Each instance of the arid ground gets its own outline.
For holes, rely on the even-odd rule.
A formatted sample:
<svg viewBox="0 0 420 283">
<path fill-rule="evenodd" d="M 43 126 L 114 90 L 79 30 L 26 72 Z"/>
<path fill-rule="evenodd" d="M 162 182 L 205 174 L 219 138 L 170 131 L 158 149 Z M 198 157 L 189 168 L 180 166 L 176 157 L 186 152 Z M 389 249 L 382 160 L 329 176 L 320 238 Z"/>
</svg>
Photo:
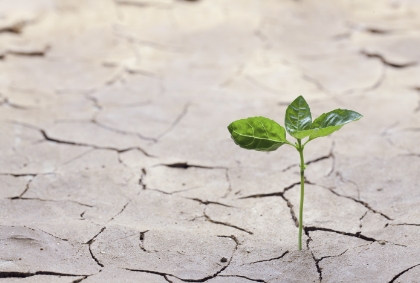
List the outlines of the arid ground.
<svg viewBox="0 0 420 283">
<path fill-rule="evenodd" d="M 296 283 L 326 282 L 366 283 L 420 282 L 420 0 L 299 0 L 114 0 L 1 0 L 0 8 L 0 282 L 35 283 L 42 282 L 118 282 L 171 283 L 194 282 L 223 283 L 273 282 Z M 364 115 L 360 121 L 350 124 L 327 138 L 315 140 L 306 146 L 306 192 L 304 214 L 304 251 L 297 251 L 299 195 L 299 155 L 291 146 L 284 146 L 272 153 L 242 150 L 230 138 L 227 125 L 234 120 L 254 116 L 265 116 L 283 124 L 286 105 L 302 94 L 311 106 L 313 117 L 336 108 L 352 109 Z"/>
</svg>

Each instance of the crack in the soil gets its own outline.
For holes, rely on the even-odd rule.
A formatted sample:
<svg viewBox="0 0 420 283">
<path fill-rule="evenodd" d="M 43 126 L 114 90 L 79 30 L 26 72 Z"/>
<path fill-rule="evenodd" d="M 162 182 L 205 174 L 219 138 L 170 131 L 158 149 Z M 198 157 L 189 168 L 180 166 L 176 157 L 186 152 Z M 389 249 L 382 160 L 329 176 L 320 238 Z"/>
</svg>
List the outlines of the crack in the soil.
<svg viewBox="0 0 420 283">
<path fill-rule="evenodd" d="M 305 235 L 306 233 L 308 237 L 309 238 L 307 242 L 307 248 L 311 251 L 312 257 L 315 262 L 316 268 L 319 275 L 319 282 L 322 282 L 323 277 L 322 276 L 322 269 L 319 264 L 322 260 L 327 259 L 325 258 L 337 257 L 341 256 L 349 250 L 347 248 L 345 251 L 338 255 L 332 256 L 325 256 L 318 259 L 317 259 L 312 251 L 309 246 L 309 242 L 312 241 L 312 238 L 309 237 L 309 233 L 308 232 L 307 234 L 305 230 Z"/>
<path fill-rule="evenodd" d="M 71 282 L 72 283 L 79 283 L 88 278 L 90 276 L 83 276 L 83 278 L 79 279 L 77 279 Z"/>
<path fill-rule="evenodd" d="M 172 274 L 157 271 L 149 270 L 135 269 L 125 268 L 125 270 L 136 272 L 141 272 L 159 275 L 165 278 L 166 281 L 171 282 L 168 278 L 168 276 L 170 276 L 178 279 L 185 282 L 205 282 L 212 279 L 216 277 L 222 272 L 229 266 L 234 255 L 237 249 L 240 244 L 237 238 L 233 235 L 229 236 L 228 236 L 221 235 L 216 237 L 228 238 L 232 239 L 235 243 L 235 247 L 226 265 L 213 274 L 200 279 L 191 279 L 181 278 Z"/>
<path fill-rule="evenodd" d="M 132 200 L 132 199 L 128 201 L 122 208 L 119 212 L 110 219 L 106 222 L 108 223 L 112 221 L 119 215 L 123 212 Z"/>
<path fill-rule="evenodd" d="M 400 130 L 400 132 L 420 132 L 420 128 L 418 127 L 412 127 L 410 128 L 405 128 Z"/>
<path fill-rule="evenodd" d="M 86 244 L 88 245 L 89 251 L 92 258 L 100 267 L 104 267 L 104 266 L 95 256 L 92 251 L 91 246 L 95 241 L 98 236 L 106 229 L 106 226 L 104 226 L 95 236 L 84 244 Z"/>
<path fill-rule="evenodd" d="M 174 283 L 174 282 L 170 280 L 168 275 L 166 275 L 162 277 L 166 280 L 166 281 L 170 283 Z"/>
<path fill-rule="evenodd" d="M 94 207 L 94 206 L 87 204 L 79 202 L 72 200 L 55 200 L 47 199 L 35 198 L 17 197 L 11 197 L 13 198 L 8 198 L 13 201 L 18 200 L 33 200 L 45 202 L 68 202 L 77 204 L 81 206 L 92 208 Z"/>
<path fill-rule="evenodd" d="M 5 57 L 9 54 L 14 56 L 31 57 L 44 57 L 49 50 L 50 48 L 49 44 L 42 49 L 36 50 L 26 50 L 12 49 L 6 50 L 6 52 L 2 55 Z"/>
<path fill-rule="evenodd" d="M 363 31 L 374 34 L 379 34 L 381 35 L 393 33 L 392 32 L 391 30 L 381 29 L 374 27 L 367 27 L 363 29 Z"/>
<path fill-rule="evenodd" d="M 141 171 L 142 173 L 139 179 L 139 184 L 142 188 L 142 190 L 146 190 L 147 188 L 146 184 L 144 182 L 144 178 L 147 174 L 146 168 L 142 168 Z"/>
<path fill-rule="evenodd" d="M 105 225 L 104 227 L 102 227 L 100 231 L 89 240 L 84 244 L 89 244 L 93 243 L 96 238 L 106 229 Z"/>
<path fill-rule="evenodd" d="M 304 229 L 308 236 L 310 231 L 321 231 L 335 233 L 347 236 L 358 238 L 366 241 L 373 242 L 379 242 L 379 241 L 375 239 L 364 235 L 359 232 L 353 233 L 335 230 L 334 229 L 319 227 L 309 226 L 305 226 Z"/>
<path fill-rule="evenodd" d="M 300 185 L 300 182 L 296 182 L 284 188 L 283 191 L 279 192 L 268 193 L 264 194 L 257 194 L 241 197 L 237 199 L 239 199 L 259 198 L 270 197 L 276 196 L 280 196 L 280 197 L 284 195 L 287 191 L 298 185 Z M 306 179 L 305 182 L 306 183 L 307 183 Z"/>
<path fill-rule="evenodd" d="M 407 156 L 416 157 L 420 157 L 420 154 L 410 153 L 408 154 L 403 154 L 398 156 Z"/>
<path fill-rule="evenodd" d="M 24 27 L 31 23 L 32 23 L 36 20 L 30 19 L 32 20 L 20 20 L 10 24 L 11 25 L 4 26 L 1 28 L 0 29 L 0 33 L 8 33 L 17 34 L 21 34 L 22 31 Z"/>
<path fill-rule="evenodd" d="M 1 103 L 0 101 L 0 106 L 5 105 L 11 107 L 15 109 L 22 110 L 26 110 L 31 109 L 31 108 L 24 106 L 20 105 L 10 102 L 8 98 L 6 97 Z"/>
<path fill-rule="evenodd" d="M 420 111 L 420 101 L 419 101 L 417 106 L 414 110 L 414 113 L 416 113 Z"/>
<path fill-rule="evenodd" d="M 219 277 L 234 277 L 246 279 L 250 281 L 257 282 L 267 283 L 268 282 L 261 279 L 255 279 L 248 277 L 240 275 L 219 275 Z"/>
<path fill-rule="evenodd" d="M 227 169 L 226 167 L 220 166 L 206 166 L 202 165 L 188 164 L 188 162 L 178 162 L 174 163 L 164 164 L 159 164 L 152 166 L 154 167 L 161 166 L 165 166 L 171 168 L 187 169 L 190 168 L 209 169 Z"/>
<path fill-rule="evenodd" d="M 356 92 L 354 91 L 365 92 L 372 91 L 379 88 L 381 86 L 385 79 L 386 75 L 386 69 L 384 65 L 382 65 L 382 71 L 376 82 L 371 86 L 366 87 L 358 89 L 351 89 L 345 92 L 345 94 L 350 94 Z"/>
<path fill-rule="evenodd" d="M 307 227 L 304 227 L 304 232 L 305 234 L 308 238 L 306 242 L 307 249 L 311 252 L 312 258 L 314 261 L 317 272 L 319 275 L 319 282 L 321 283 L 322 281 L 322 269 L 319 265 L 319 261 L 315 256 L 313 252 L 310 247 L 309 243 L 314 240 L 310 237 L 310 236 L 308 231 L 305 228 Z"/>
<path fill-rule="evenodd" d="M 186 198 L 185 196 L 185 199 L 187 199 L 195 201 L 200 203 L 204 205 L 208 205 L 210 204 L 222 206 L 232 208 L 234 207 L 232 206 L 218 202 L 212 201 L 205 200 L 207 201 L 205 201 L 198 198 Z"/>
<path fill-rule="evenodd" d="M 94 119 L 89 122 L 103 129 L 120 134 L 125 135 L 131 136 L 135 136 L 143 140 L 151 141 L 153 142 L 157 142 L 157 139 L 151 137 L 147 137 L 142 135 L 138 133 L 131 132 L 125 131 L 118 129 L 116 129 L 107 125 L 103 124 L 99 122 L 95 119 Z"/>
<path fill-rule="evenodd" d="M 269 50 L 271 47 L 270 41 L 268 37 L 262 30 L 264 24 L 264 20 L 263 18 L 259 25 L 257 29 L 255 30 L 254 31 L 253 35 L 260 40 L 263 45 L 263 47 L 265 50 Z"/>
<path fill-rule="evenodd" d="M 39 275 L 61 276 L 66 277 L 74 277 L 85 276 L 89 276 L 91 275 L 81 274 L 73 274 L 56 272 L 46 271 L 26 272 L 3 271 L 2 271 L 0 271 L 0 278 L 25 278 L 34 276 Z"/>
<path fill-rule="evenodd" d="M 318 158 L 311 160 L 307 162 L 305 162 L 305 165 L 308 165 L 312 163 L 316 163 L 316 162 L 324 160 L 329 158 L 332 157 L 331 154 L 331 153 L 325 156 L 322 156 Z M 299 165 L 294 165 L 297 166 Z"/>
<path fill-rule="evenodd" d="M 351 94 L 357 91 L 371 91 L 376 89 L 381 86 L 381 85 L 385 78 L 385 74 L 386 72 L 385 67 L 385 63 L 381 61 L 382 65 L 382 70 L 380 75 L 379 76 L 372 85 L 358 88 L 352 88 L 342 91 L 339 93 L 334 93 L 330 91 L 325 87 L 317 80 L 313 78 L 306 74 L 303 74 L 302 78 L 307 81 L 313 84 L 321 91 L 331 96 L 331 99 L 337 102 L 341 103 L 341 101 L 334 95 L 337 94 Z"/>
<path fill-rule="evenodd" d="M 222 238 L 229 238 L 233 240 L 236 244 L 237 246 L 241 245 L 240 241 L 238 239 L 235 235 L 225 236 L 227 235 L 217 235 L 217 237 Z"/>
<path fill-rule="evenodd" d="M 170 195 L 176 195 L 176 194 L 190 191 L 202 188 L 200 187 L 196 186 L 198 187 L 194 187 L 186 189 L 176 191 L 168 192 L 158 189 L 151 188 L 147 188 L 147 190 L 151 191 L 155 191 L 163 194 Z M 184 197 L 182 198 L 187 199 L 189 199 L 190 198 Z M 196 199 L 191 199 L 194 200 Z"/>
<path fill-rule="evenodd" d="M 242 75 L 245 66 L 244 64 L 240 64 L 237 68 L 237 70 L 231 75 L 226 79 L 219 84 L 220 87 L 223 88 L 227 87 L 228 86 L 237 78 Z"/>
<path fill-rule="evenodd" d="M 282 192 L 278 192 L 263 194 L 258 194 L 242 197 L 238 199 L 242 199 L 255 198 L 274 197 L 281 197 L 286 203 L 290 211 L 291 216 L 294 223 L 297 228 L 299 224 L 299 223 L 297 218 L 294 212 L 294 208 L 292 202 L 291 204 L 290 200 L 285 197 L 285 193 L 289 190 L 298 185 L 300 185 L 300 182 L 296 182 L 284 188 Z M 307 183 L 306 179 L 304 183 Z M 307 184 L 311 184 L 313 183 L 309 183 Z"/>
<path fill-rule="evenodd" d="M 318 263 L 323 260 L 327 258 L 336 257 L 342 256 L 344 254 L 349 250 L 347 248 L 345 251 L 337 255 L 331 256 L 324 256 L 318 259 L 317 260 Z"/>
<path fill-rule="evenodd" d="M 289 208 L 290 213 L 293 221 L 296 227 L 299 227 L 299 222 L 297 216 L 295 215 L 294 208 L 292 204 L 289 199 L 288 199 L 283 195 L 281 196 L 286 203 Z"/>
<path fill-rule="evenodd" d="M 80 154 L 76 155 L 78 156 L 73 157 L 70 159 L 60 164 L 61 165 L 67 165 L 79 159 L 97 149 L 91 148 L 89 150 L 85 151 Z M 118 154 L 118 159 L 119 157 L 119 152 Z"/>
<path fill-rule="evenodd" d="M 251 264 L 259 263 L 263 262 L 267 262 L 280 259 L 284 257 L 285 255 L 289 253 L 289 251 L 287 251 L 285 252 L 279 256 L 277 257 L 271 258 L 269 259 L 256 261 L 244 264 L 242 265 Z"/>
<path fill-rule="evenodd" d="M 389 61 L 382 55 L 378 53 L 372 53 L 365 50 L 361 50 L 360 53 L 368 57 L 369 58 L 376 58 L 380 60 L 384 65 L 395 68 L 405 68 L 417 65 L 417 62 L 414 61 L 412 62 L 397 64 L 399 63 L 393 63 Z"/>
<path fill-rule="evenodd" d="M 122 213 L 124 212 L 124 211 L 127 207 L 141 192 L 140 190 L 136 195 L 127 201 L 127 202 L 117 214 L 116 214 L 106 222 L 107 224 L 114 220 L 114 219 Z"/>
<path fill-rule="evenodd" d="M 333 151 L 335 146 L 335 142 L 333 140 L 332 145 L 330 151 L 328 154 L 328 155 L 321 156 L 312 160 L 305 162 L 305 165 L 308 165 L 314 163 L 331 158 L 333 159 L 333 162 L 332 167 L 328 174 L 325 176 L 329 176 L 334 170 L 335 164 L 335 156 Z M 295 164 L 291 165 L 282 170 L 282 172 L 288 171 L 290 169 L 294 167 L 298 167 L 300 165 L 298 164 Z"/>
<path fill-rule="evenodd" d="M 205 209 L 203 213 L 203 214 L 206 220 L 214 224 L 222 225 L 225 226 L 233 228 L 243 232 L 247 233 L 251 235 L 253 235 L 253 232 L 249 231 L 245 229 L 229 223 L 218 221 L 212 219 L 207 215 Z"/>
<path fill-rule="evenodd" d="M 308 238 L 306 242 L 307 249 L 311 252 L 312 258 L 314 261 L 317 272 L 319 275 L 319 282 L 321 283 L 322 281 L 322 269 L 319 265 L 319 261 L 321 261 L 317 259 L 314 254 L 310 247 L 309 243 L 314 240 L 310 237 L 309 230 L 307 230 L 307 227 L 304 227 L 304 232 L 305 234 Z"/>
<path fill-rule="evenodd" d="M 400 124 L 400 123 L 401 122 L 397 121 L 388 126 L 383 129 L 380 134 L 382 136 L 387 136 L 390 131 L 391 130 Z"/>
<path fill-rule="evenodd" d="M 82 278 L 78 279 L 75 280 L 70 283 L 79 283 L 83 281 L 89 277 L 90 276 L 83 276 Z"/>
<path fill-rule="evenodd" d="M 308 180 L 305 180 L 305 184 L 306 183 L 320 187 L 325 189 L 340 197 L 346 198 L 351 200 L 362 205 L 370 211 L 376 214 L 378 214 L 387 219 L 388 220 L 394 220 L 385 214 L 374 209 L 366 202 L 354 198 L 349 196 L 342 195 L 334 191 L 334 187 L 328 188 L 330 187 L 325 187 L 325 186 L 314 183 Z M 352 181 L 345 180 L 347 181 L 345 182 L 349 182 L 353 184 L 357 187 L 357 184 Z M 341 176 L 340 172 L 336 175 Z"/>
<path fill-rule="evenodd" d="M 169 128 L 167 129 L 163 132 L 158 135 L 156 139 L 159 140 L 174 129 L 187 114 L 188 112 L 188 110 L 191 105 L 191 103 L 189 102 L 185 104 L 183 109 L 182 111 L 176 118 Z"/>
<path fill-rule="evenodd" d="M 354 181 L 346 179 L 341 173 L 342 172 L 337 171 L 335 175 L 339 177 L 340 181 L 343 183 L 349 183 L 354 185 L 356 189 L 357 193 L 357 200 L 360 200 L 360 190 L 358 186 Z"/>
<path fill-rule="evenodd" d="M 333 139 L 331 147 L 329 154 L 330 158 L 332 158 L 332 162 L 331 169 L 327 174 L 326 177 L 328 177 L 335 171 L 335 167 L 336 159 L 334 152 L 335 145 L 335 141 Z"/>
<path fill-rule="evenodd" d="M 161 8 L 165 8 L 167 9 L 171 7 L 171 5 L 170 4 L 162 3 L 153 3 L 153 1 L 147 1 L 141 2 L 129 0 L 117 0 L 114 2 L 118 5 L 124 6 L 128 6 L 140 8 L 156 7 Z"/>
<path fill-rule="evenodd" d="M 351 200 L 362 205 L 370 211 L 376 214 L 380 215 L 388 220 L 394 220 L 385 214 L 374 209 L 366 202 L 354 198 L 349 196 L 345 196 L 340 194 L 336 192 L 331 188 L 326 188 L 322 186 L 319 186 L 328 190 L 334 194 L 340 197 L 346 198 Z"/>
<path fill-rule="evenodd" d="M 217 237 L 225 238 L 229 238 L 235 242 L 235 247 L 228 261 L 227 260 L 227 264 L 215 273 L 200 280 L 187 280 L 183 279 L 183 281 L 190 282 L 203 282 L 207 281 L 216 277 L 227 268 L 230 264 L 234 255 L 237 250 L 237 249 L 240 244 L 238 240 L 234 235 L 228 236 L 221 235 Z"/>
<path fill-rule="evenodd" d="M 112 147 L 105 147 L 84 143 L 78 143 L 69 141 L 61 140 L 49 137 L 45 131 L 44 130 L 40 130 L 43 136 L 47 141 L 52 142 L 63 144 L 78 146 L 89 147 L 96 149 L 110 150 L 115 151 L 118 153 L 121 153 L 126 152 L 132 150 L 138 150 L 142 152 L 144 154 L 149 157 L 155 157 L 148 153 L 143 149 L 139 147 L 131 147 L 123 149 L 120 149 Z"/>
<path fill-rule="evenodd" d="M 363 226 L 363 221 L 362 221 L 367 214 L 368 213 L 368 209 L 359 219 L 360 224 L 359 222 L 359 228 L 361 229 Z"/>
<path fill-rule="evenodd" d="M 229 168 L 225 168 L 225 176 L 228 183 L 228 187 L 224 196 L 222 196 L 222 198 L 226 198 L 232 191 L 232 187 L 229 175 Z"/>
<path fill-rule="evenodd" d="M 169 276 L 173 277 L 182 281 L 185 281 L 184 279 L 178 277 L 172 274 L 161 272 L 150 270 L 136 269 L 124 268 L 125 270 L 135 272 L 147 273 L 157 275 L 164 277 L 165 280 L 169 282 L 173 282 L 169 280 L 168 277 Z M 205 282 L 203 281 L 186 281 L 187 282 Z"/>
<path fill-rule="evenodd" d="M 314 78 L 313 78 L 306 74 L 302 74 L 302 79 L 316 86 L 317 89 L 322 92 L 330 96 L 333 94 L 317 80 Z"/>
<path fill-rule="evenodd" d="M 332 36 L 331 39 L 336 40 L 336 41 L 350 38 L 352 35 L 352 31 L 347 31 L 349 32 L 345 32 L 338 34 Z"/>
<path fill-rule="evenodd" d="M 419 99 L 417 107 L 414 109 L 414 113 L 416 113 L 420 111 L 420 101 Z M 420 94 L 420 87 L 417 86 L 415 87 L 412 88 Z"/>
<path fill-rule="evenodd" d="M 401 223 L 397 224 L 390 224 L 388 225 L 395 226 L 416 226 L 420 227 L 420 224 L 412 223 Z"/>
<path fill-rule="evenodd" d="M 400 278 L 399 277 L 413 268 L 418 267 L 416 266 L 420 266 L 420 262 L 419 264 L 417 264 L 406 269 L 394 276 L 388 283 L 394 283 L 396 279 Z"/>
<path fill-rule="evenodd" d="M 38 228 L 35 229 L 24 225 L 22 226 L 24 227 L 31 230 L 35 232 L 40 231 L 57 239 L 64 241 L 69 241 L 69 240 L 65 238 L 61 238 L 57 236 L 43 230 Z"/>
<path fill-rule="evenodd" d="M 123 149 L 120 149 L 112 147 L 104 147 L 86 143 L 81 143 L 70 141 L 62 140 L 50 137 L 45 130 L 32 125 L 20 122 L 14 121 L 9 121 L 13 124 L 15 124 L 35 130 L 41 133 L 41 134 L 46 141 L 61 144 L 71 145 L 74 146 L 89 147 L 94 149 L 103 150 L 110 150 L 114 151 L 118 153 L 123 153 L 132 150 L 138 150 L 148 157 L 157 157 L 152 155 L 148 153 L 143 149 L 139 147 L 131 147 Z"/>
<path fill-rule="evenodd" d="M 415 154 L 409 149 L 395 144 L 390 138 L 386 138 L 386 140 L 390 146 L 391 146 L 399 150 L 405 151 L 407 156 L 417 156 L 417 154 Z"/>
<path fill-rule="evenodd" d="M 98 99 L 96 97 L 89 95 L 91 94 L 87 94 L 86 93 L 85 98 L 88 100 L 92 102 L 95 108 L 99 111 L 103 110 L 104 107 L 100 104 Z M 96 120 L 92 119 L 94 120 L 92 121 L 91 122 L 96 124 Z"/>
<path fill-rule="evenodd" d="M 9 176 L 18 177 L 16 178 L 21 177 L 34 177 L 39 174 L 37 173 L 17 173 L 19 174 L 11 173 L 0 173 L 0 175 Z M 46 174 L 50 174 L 48 173 L 43 173 Z"/>
<path fill-rule="evenodd" d="M 17 197 L 15 198 L 19 199 L 22 199 L 23 195 L 30 189 L 30 185 L 33 180 L 36 176 L 35 174 L 31 179 L 29 179 L 27 183 L 23 192 Z"/>
<path fill-rule="evenodd" d="M 144 252 L 148 252 L 144 247 L 145 234 L 150 231 L 148 230 L 140 232 L 139 238 L 140 242 L 139 247 L 140 245 L 141 250 L 146 251 Z"/>
<path fill-rule="evenodd" d="M 148 253 L 159 252 L 155 250 L 150 251 L 145 248 L 144 246 L 145 236 L 148 231 L 149 233 L 149 230 L 145 230 L 147 231 L 143 231 L 139 233 L 139 242 L 140 240 L 139 246 L 141 250 L 147 253 Z"/>
</svg>

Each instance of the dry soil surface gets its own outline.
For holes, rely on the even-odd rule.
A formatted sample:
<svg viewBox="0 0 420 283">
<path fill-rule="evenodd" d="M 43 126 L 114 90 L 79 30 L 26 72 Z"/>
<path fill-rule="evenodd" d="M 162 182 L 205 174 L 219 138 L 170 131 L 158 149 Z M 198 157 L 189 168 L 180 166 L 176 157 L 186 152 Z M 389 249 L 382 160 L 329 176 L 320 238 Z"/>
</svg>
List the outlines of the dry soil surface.
<svg viewBox="0 0 420 283">
<path fill-rule="evenodd" d="M 407 0 L 384 1 L 348 0 L 235 0 L 2 0 L 0 8 L 0 282 L 135 282 L 158 283 L 206 282 L 210 283 L 285 282 L 368 282 L 373 283 L 420 282 L 420 147 L 420 2 Z M 265 116 L 283 123 L 286 106 L 299 95 L 304 95 L 312 109 L 313 117 L 336 108 L 348 108 L 362 113 L 365 117 L 327 138 L 315 140 L 306 146 L 305 248 L 297 252 L 299 185 L 298 153 L 288 145 L 270 153 L 243 150 L 234 144 L 226 128 L 233 120 L 253 116 Z"/>
</svg>

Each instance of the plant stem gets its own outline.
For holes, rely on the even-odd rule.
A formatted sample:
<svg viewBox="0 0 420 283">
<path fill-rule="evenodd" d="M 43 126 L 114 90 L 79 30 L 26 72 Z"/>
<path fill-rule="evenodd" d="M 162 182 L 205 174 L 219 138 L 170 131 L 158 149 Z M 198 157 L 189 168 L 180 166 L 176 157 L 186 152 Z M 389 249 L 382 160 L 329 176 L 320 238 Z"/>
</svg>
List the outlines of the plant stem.
<svg viewBox="0 0 420 283">
<path fill-rule="evenodd" d="M 301 145 L 301 141 L 302 140 L 298 139 L 298 147 L 297 149 L 300 155 L 300 167 L 301 185 L 300 202 L 299 217 L 299 221 L 298 250 L 302 250 L 302 240 L 303 220 L 303 214 L 304 194 L 304 173 L 305 167 L 304 158 L 303 154 L 304 146 Z"/>
</svg>

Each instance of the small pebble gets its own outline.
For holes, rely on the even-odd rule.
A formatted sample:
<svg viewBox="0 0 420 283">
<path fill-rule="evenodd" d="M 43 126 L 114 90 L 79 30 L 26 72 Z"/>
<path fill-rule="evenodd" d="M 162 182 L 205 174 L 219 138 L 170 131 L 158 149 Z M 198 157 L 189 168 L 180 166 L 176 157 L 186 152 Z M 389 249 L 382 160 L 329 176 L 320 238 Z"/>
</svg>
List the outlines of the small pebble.
<svg viewBox="0 0 420 283">
<path fill-rule="evenodd" d="M 224 262 L 222 263 L 227 262 L 227 258 L 223 257 L 221 258 L 221 262 Z"/>
</svg>

